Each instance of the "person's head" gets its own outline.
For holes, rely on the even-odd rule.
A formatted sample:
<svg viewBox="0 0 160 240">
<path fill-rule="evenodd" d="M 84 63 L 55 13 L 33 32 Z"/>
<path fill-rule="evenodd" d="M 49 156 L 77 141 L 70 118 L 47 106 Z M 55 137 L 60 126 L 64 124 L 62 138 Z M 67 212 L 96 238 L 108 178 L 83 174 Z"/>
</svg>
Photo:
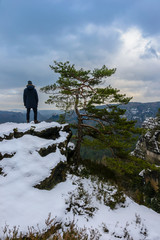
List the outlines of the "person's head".
<svg viewBox="0 0 160 240">
<path fill-rule="evenodd" d="M 28 83 L 28 85 L 32 85 L 32 81 L 29 80 Z"/>
</svg>

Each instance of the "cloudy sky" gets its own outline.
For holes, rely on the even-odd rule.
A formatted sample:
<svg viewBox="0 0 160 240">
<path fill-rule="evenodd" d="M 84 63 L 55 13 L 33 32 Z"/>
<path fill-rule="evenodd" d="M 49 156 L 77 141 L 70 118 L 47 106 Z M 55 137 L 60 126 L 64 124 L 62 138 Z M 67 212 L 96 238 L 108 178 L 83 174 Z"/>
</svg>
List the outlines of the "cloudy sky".
<svg viewBox="0 0 160 240">
<path fill-rule="evenodd" d="M 49 67 L 50 63 L 52 66 L 54 60 L 61 61 L 69 61 L 75 64 L 77 68 L 93 69 L 105 65 L 109 68 L 118 68 L 112 79 L 108 78 L 107 83 L 121 90 L 121 92 L 133 97 L 132 101 L 149 102 L 156 101 L 160 101 L 160 24 L 160 0 L 0 0 L 0 110 L 5 109 L 24 109 L 22 100 L 23 90 L 28 80 L 32 80 L 38 91 L 40 100 L 39 107 L 41 109 L 49 108 L 44 102 L 46 95 L 39 92 L 40 87 L 53 83 L 58 78 Z"/>
</svg>

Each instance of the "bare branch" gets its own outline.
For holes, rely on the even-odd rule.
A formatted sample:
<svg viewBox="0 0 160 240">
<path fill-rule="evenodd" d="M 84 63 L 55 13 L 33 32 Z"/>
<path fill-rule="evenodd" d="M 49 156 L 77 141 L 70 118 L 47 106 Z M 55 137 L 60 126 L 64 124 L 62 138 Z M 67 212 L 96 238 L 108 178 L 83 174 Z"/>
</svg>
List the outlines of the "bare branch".
<svg viewBox="0 0 160 240">
<path fill-rule="evenodd" d="M 94 130 L 100 134 L 102 133 L 99 131 L 99 130 L 92 126 L 84 124 L 81 124 L 82 127 L 90 128 Z"/>
<path fill-rule="evenodd" d="M 101 125 L 104 130 L 105 128 L 105 127 L 101 121 L 97 119 L 89 118 L 83 120 L 91 120 L 97 122 Z"/>
</svg>

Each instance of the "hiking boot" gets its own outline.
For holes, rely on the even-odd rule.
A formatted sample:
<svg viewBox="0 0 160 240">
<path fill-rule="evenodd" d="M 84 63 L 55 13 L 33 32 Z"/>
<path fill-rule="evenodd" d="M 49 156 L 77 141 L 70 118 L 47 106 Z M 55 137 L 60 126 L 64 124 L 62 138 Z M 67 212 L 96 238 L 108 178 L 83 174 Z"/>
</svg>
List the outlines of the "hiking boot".
<svg viewBox="0 0 160 240">
<path fill-rule="evenodd" d="M 41 123 L 37 120 L 34 120 L 35 125 L 36 124 Z"/>
</svg>

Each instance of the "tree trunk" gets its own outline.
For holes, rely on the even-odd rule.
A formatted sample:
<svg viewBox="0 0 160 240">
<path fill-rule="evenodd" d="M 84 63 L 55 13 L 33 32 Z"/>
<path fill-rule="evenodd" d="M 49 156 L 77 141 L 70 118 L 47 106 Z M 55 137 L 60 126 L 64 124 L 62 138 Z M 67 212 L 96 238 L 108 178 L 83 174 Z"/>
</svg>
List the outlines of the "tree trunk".
<svg viewBox="0 0 160 240">
<path fill-rule="evenodd" d="M 79 120 L 78 118 L 78 122 L 77 135 L 77 141 L 75 149 L 74 158 L 77 163 L 79 162 L 81 158 L 80 153 L 82 138 L 82 130 L 81 126 L 82 122 L 81 117 Z"/>
<path fill-rule="evenodd" d="M 76 98 L 75 107 L 75 111 L 77 115 L 78 122 L 77 131 L 77 142 L 76 144 L 74 156 L 73 156 L 76 163 L 78 163 L 79 162 L 81 158 L 80 153 L 82 138 L 82 126 L 81 126 L 83 122 L 82 119 L 82 117 L 78 109 L 79 96 L 77 93 Z"/>
</svg>

